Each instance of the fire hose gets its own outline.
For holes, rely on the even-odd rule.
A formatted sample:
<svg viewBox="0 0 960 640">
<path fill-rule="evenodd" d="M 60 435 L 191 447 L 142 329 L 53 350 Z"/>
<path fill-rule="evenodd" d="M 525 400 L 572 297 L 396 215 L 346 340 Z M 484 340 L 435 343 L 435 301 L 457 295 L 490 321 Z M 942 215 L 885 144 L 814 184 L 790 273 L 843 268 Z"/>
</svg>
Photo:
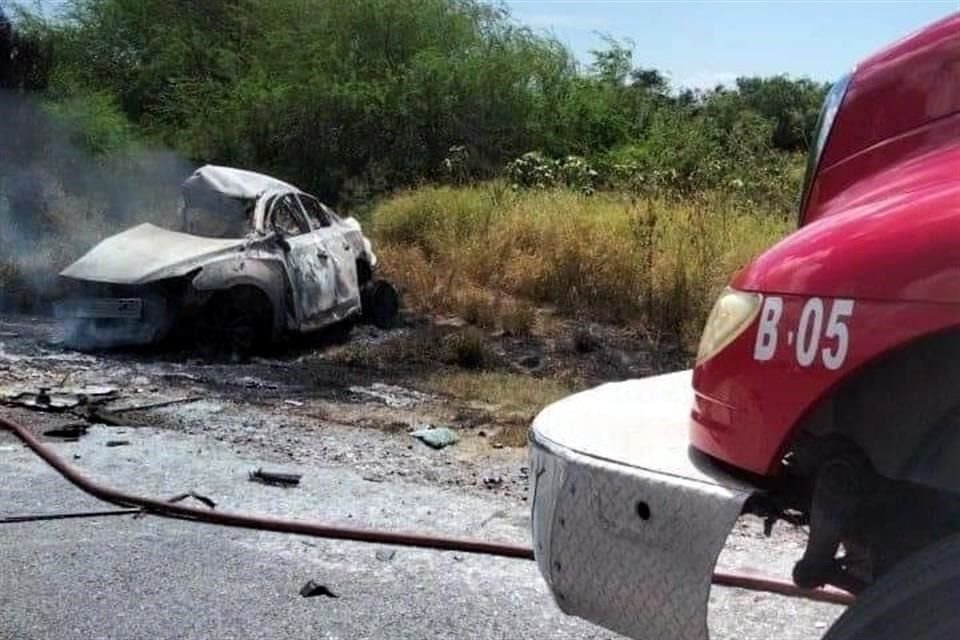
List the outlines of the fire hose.
<svg viewBox="0 0 960 640">
<path fill-rule="evenodd" d="M 99 500 L 125 509 L 109 512 L 90 512 L 102 515 L 119 515 L 142 512 L 161 517 L 193 521 L 222 526 L 300 535 L 321 538 L 461 552 L 528 560 L 535 560 L 533 548 L 520 545 L 463 538 L 447 537 L 411 532 L 397 532 L 367 528 L 346 527 L 324 523 L 201 509 L 158 499 L 129 494 L 91 480 L 42 443 L 24 427 L 0 416 L 0 429 L 10 432 L 34 453 L 76 487 Z M 854 600 L 854 595 L 834 589 L 802 589 L 790 582 L 780 579 L 737 572 L 717 572 L 712 575 L 712 584 L 849 606 Z M 86 514 L 65 514 L 61 516 L 37 516 L 7 519 L 8 523 L 82 516 Z"/>
</svg>

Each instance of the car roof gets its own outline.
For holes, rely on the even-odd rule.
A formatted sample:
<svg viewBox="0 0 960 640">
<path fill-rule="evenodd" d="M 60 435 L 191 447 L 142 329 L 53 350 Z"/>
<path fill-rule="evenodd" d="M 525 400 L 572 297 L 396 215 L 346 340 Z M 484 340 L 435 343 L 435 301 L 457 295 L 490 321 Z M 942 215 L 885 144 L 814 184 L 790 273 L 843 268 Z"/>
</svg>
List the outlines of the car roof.
<svg viewBox="0 0 960 640">
<path fill-rule="evenodd" d="M 242 200 L 255 200 L 266 191 L 289 191 L 300 193 L 299 189 L 292 185 L 267 175 L 246 170 L 214 165 L 204 165 L 195 171 L 182 185 L 184 197 L 187 202 L 204 200 L 213 195 Z"/>
</svg>

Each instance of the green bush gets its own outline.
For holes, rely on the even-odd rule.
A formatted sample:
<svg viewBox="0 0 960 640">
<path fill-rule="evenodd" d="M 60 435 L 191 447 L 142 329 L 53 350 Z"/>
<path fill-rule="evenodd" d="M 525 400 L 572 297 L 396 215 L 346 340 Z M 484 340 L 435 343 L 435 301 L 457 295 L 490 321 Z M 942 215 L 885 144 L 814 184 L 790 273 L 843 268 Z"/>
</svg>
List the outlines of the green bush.
<svg viewBox="0 0 960 640">
<path fill-rule="evenodd" d="M 94 92 L 71 96 L 59 102 L 50 102 L 45 105 L 54 122 L 68 132 L 72 143 L 78 148 L 95 155 L 102 155 L 127 148 L 136 138 L 133 128 L 111 95 L 104 92 Z"/>
</svg>

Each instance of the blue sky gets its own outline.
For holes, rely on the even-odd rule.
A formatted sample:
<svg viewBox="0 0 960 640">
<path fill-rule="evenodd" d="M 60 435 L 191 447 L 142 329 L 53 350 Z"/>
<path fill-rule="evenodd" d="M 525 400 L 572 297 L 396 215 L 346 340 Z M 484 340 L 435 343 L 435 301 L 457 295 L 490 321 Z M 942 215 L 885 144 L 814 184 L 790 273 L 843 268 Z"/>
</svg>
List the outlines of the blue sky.
<svg viewBox="0 0 960 640">
<path fill-rule="evenodd" d="M 707 88 L 742 75 L 770 75 L 782 73 L 824 81 L 836 78 L 873 51 L 937 19 L 960 10 L 960 0 L 862 1 L 857 0 L 756 2 L 740 1 L 678 1 L 670 2 L 591 0 L 510 0 L 505 3 L 517 21 L 536 30 L 553 34 L 584 62 L 590 61 L 589 50 L 603 47 L 602 33 L 634 40 L 634 64 L 667 71 L 674 85 Z"/>
</svg>

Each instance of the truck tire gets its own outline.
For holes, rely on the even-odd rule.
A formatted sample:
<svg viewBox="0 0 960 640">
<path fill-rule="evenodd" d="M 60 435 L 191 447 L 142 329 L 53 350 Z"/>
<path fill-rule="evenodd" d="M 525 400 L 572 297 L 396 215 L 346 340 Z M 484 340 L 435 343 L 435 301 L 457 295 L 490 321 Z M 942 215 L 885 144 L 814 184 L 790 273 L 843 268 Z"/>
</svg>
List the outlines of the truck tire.
<svg viewBox="0 0 960 640">
<path fill-rule="evenodd" d="M 960 637 L 960 534 L 954 534 L 904 559 L 888 573 L 858 596 L 856 601 L 829 629 L 823 640 L 941 640 Z"/>
</svg>

